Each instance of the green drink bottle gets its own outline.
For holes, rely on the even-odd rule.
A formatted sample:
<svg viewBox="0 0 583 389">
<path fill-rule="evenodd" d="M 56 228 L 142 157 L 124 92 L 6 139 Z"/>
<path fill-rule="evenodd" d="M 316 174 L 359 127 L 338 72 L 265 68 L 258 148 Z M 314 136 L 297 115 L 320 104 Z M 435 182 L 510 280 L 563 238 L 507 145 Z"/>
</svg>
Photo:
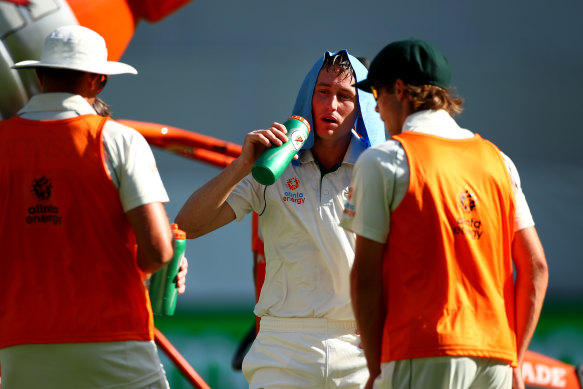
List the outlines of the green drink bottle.
<svg viewBox="0 0 583 389">
<path fill-rule="evenodd" d="M 150 297 L 153 313 L 157 315 L 168 316 L 172 316 L 175 310 L 177 298 L 177 291 L 176 278 L 179 271 L 180 265 L 184 256 L 186 245 L 186 233 L 178 228 L 178 224 L 174 223 L 171 225 L 174 236 L 174 254 L 170 263 L 151 276 L 149 290 Z"/>
<path fill-rule="evenodd" d="M 279 178 L 285 169 L 304 144 L 310 132 L 310 124 L 304 117 L 293 115 L 284 124 L 288 131 L 287 133 L 288 141 L 280 146 L 267 148 L 259 157 L 252 168 L 252 175 L 256 181 L 263 185 L 271 185 Z"/>
</svg>

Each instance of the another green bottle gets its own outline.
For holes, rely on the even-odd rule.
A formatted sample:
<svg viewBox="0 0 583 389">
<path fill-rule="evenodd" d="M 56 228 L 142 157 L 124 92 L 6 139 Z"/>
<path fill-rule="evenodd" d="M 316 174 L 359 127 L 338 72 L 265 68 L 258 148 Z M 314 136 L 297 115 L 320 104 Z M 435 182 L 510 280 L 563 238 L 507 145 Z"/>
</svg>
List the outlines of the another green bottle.
<svg viewBox="0 0 583 389">
<path fill-rule="evenodd" d="M 186 245 L 186 233 L 178 228 L 178 224 L 174 223 L 171 225 L 174 236 L 174 254 L 170 263 L 151 276 L 149 290 L 150 297 L 153 313 L 157 315 L 170 316 L 174 315 L 177 299 L 177 290 L 176 278 L 179 271 L 180 265 L 184 256 Z"/>
<path fill-rule="evenodd" d="M 280 146 L 272 147 L 267 149 L 259 156 L 252 169 L 252 175 L 256 181 L 263 185 L 271 185 L 279 178 L 285 169 L 304 144 L 307 139 L 310 132 L 310 124 L 306 119 L 300 116 L 294 115 L 289 118 L 284 124 L 287 129 L 287 133 L 288 141 Z"/>
</svg>

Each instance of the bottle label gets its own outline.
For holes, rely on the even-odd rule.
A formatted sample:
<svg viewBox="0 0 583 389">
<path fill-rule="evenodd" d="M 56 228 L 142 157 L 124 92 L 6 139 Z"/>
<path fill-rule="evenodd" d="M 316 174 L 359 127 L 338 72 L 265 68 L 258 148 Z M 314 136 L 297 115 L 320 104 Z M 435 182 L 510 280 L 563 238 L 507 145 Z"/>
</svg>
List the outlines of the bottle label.
<svg viewBox="0 0 583 389">
<path fill-rule="evenodd" d="M 299 151 L 306 139 L 306 137 L 304 133 L 304 131 L 299 130 L 295 130 L 291 135 L 291 143 L 294 148 L 294 149 Z"/>
</svg>

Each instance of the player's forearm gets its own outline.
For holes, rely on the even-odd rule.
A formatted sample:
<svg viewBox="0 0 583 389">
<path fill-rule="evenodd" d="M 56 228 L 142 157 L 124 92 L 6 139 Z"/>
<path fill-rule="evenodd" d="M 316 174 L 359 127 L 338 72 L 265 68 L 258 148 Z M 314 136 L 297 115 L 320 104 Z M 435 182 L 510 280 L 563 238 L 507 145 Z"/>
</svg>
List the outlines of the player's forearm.
<svg viewBox="0 0 583 389">
<path fill-rule="evenodd" d="M 196 191 L 189 197 L 176 216 L 175 221 L 187 234 L 187 238 L 195 238 L 212 231 L 218 228 L 234 219 L 234 213 L 226 203 L 226 199 L 236 186 L 251 170 L 251 165 L 238 158 L 229 165 L 220 173 Z"/>
<path fill-rule="evenodd" d="M 384 245 L 357 235 L 355 251 L 355 260 L 350 275 L 350 288 L 352 304 L 364 351 L 371 377 L 377 377 L 380 373 L 382 341 L 382 336 L 385 317 L 385 309 L 383 301 L 383 288 L 382 267 L 384 251 Z"/>
<path fill-rule="evenodd" d="M 548 280 L 547 272 L 542 272 L 536 276 L 531 280 L 523 280 L 517 277 L 516 288 L 516 323 L 517 341 L 518 361 L 521 362 L 527 350 L 537 325 L 540 316 Z"/>
<path fill-rule="evenodd" d="M 358 282 L 352 293 L 352 303 L 361 340 L 361 345 L 364 350 L 369 370 L 371 376 L 375 377 L 380 374 L 381 359 L 382 337 L 384 318 L 384 311 L 380 291 L 376 292 L 376 288 L 370 288 L 371 284 L 366 287 L 362 287 Z"/>
<path fill-rule="evenodd" d="M 517 274 L 515 284 L 517 350 L 519 363 L 521 362 L 536 328 L 540 315 L 548 283 L 548 268 L 542 245 L 533 226 L 517 232 L 513 244 L 513 256 Z"/>
</svg>

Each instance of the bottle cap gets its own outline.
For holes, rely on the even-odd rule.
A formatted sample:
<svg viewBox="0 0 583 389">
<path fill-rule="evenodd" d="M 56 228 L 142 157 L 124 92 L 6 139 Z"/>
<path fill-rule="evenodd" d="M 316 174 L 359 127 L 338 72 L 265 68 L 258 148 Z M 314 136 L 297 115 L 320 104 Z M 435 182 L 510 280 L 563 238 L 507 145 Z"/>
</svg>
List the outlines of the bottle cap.
<svg viewBox="0 0 583 389">
<path fill-rule="evenodd" d="M 178 224 L 176 223 L 172 223 L 171 226 L 173 232 L 176 239 L 186 239 L 186 232 L 182 230 L 180 230 Z"/>
<path fill-rule="evenodd" d="M 311 127 L 309 123 L 304 117 L 297 115 L 293 115 L 288 119 L 295 119 L 301 121 L 307 128 L 308 133 L 310 133 L 311 129 Z"/>
</svg>

